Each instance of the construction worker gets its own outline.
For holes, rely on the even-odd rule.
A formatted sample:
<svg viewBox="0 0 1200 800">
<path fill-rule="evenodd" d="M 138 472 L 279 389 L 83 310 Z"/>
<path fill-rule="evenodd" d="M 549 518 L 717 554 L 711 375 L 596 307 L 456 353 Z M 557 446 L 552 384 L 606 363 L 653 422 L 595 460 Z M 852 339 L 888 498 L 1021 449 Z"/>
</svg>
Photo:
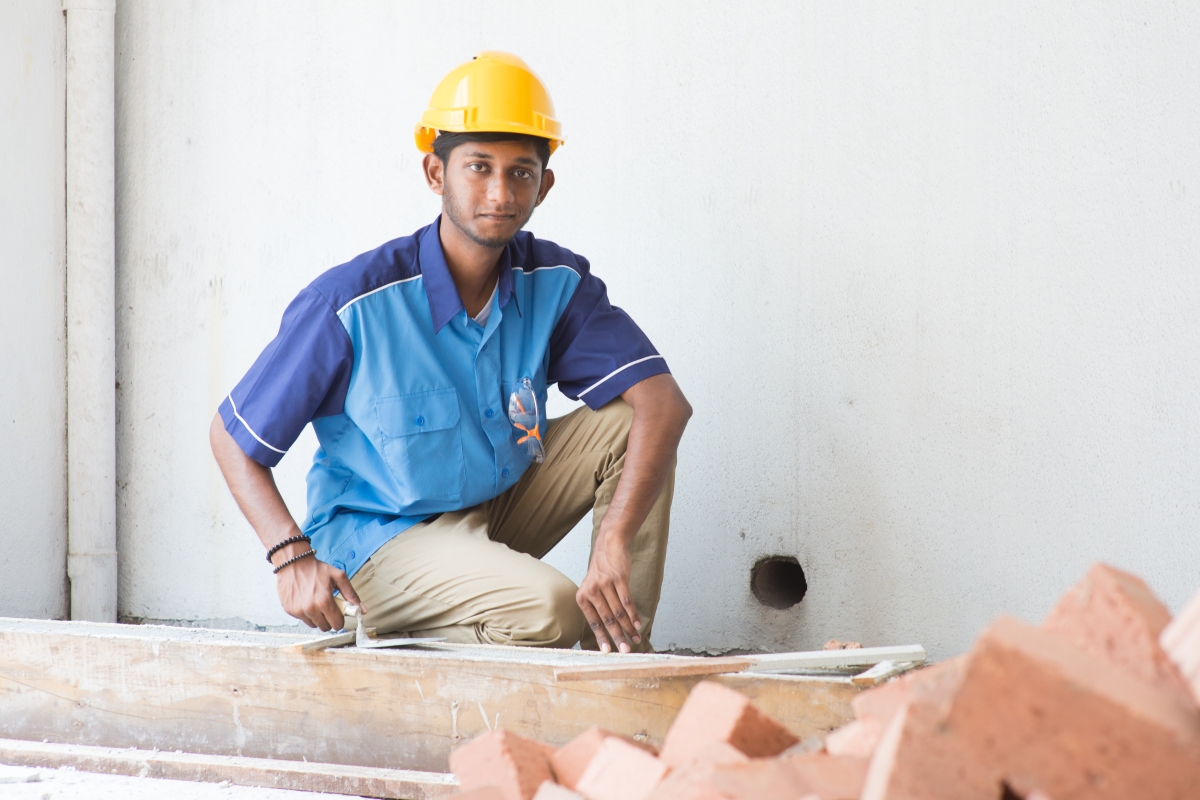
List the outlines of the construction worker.
<svg viewBox="0 0 1200 800">
<path fill-rule="evenodd" d="M 448 641 L 647 651 L 663 576 L 677 447 L 692 411 L 662 357 L 628 315 L 612 304 L 586 259 L 522 230 L 555 183 L 548 158 L 564 140 L 548 92 L 524 62 L 508 53 L 485 52 L 454 70 L 439 84 L 415 134 L 428 187 L 443 200 L 435 222 L 323 273 L 297 296 L 284 313 L 279 333 L 222 403 L 209 431 L 213 452 L 233 495 L 267 550 L 286 613 L 324 631 L 344 627 L 342 600 L 358 605 L 376 631 L 447 637 Z M 298 526 L 275 487 L 271 469 L 311 422 L 320 444 L 308 477 L 308 514 Z M 580 587 L 540 559 L 591 509 L 593 513 L 592 553 Z M 547 387 L 556 383 L 564 394 L 587 405 L 555 421 L 545 417 Z"/>
</svg>

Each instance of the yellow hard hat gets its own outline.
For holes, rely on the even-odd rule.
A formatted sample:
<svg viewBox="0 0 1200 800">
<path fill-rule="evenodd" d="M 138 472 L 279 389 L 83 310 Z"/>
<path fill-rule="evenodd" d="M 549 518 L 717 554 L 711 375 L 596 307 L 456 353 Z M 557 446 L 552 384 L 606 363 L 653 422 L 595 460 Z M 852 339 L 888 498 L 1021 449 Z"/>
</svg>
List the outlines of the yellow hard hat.
<svg viewBox="0 0 1200 800">
<path fill-rule="evenodd" d="M 452 71 L 438 84 L 415 132 L 416 145 L 423 152 L 433 152 L 433 142 L 439 132 L 500 132 L 524 134 L 549 139 L 551 152 L 566 140 L 561 133 L 561 124 L 556 118 L 552 101 L 543 84 L 523 60 L 511 54 L 497 51 L 484 51 Z"/>
</svg>

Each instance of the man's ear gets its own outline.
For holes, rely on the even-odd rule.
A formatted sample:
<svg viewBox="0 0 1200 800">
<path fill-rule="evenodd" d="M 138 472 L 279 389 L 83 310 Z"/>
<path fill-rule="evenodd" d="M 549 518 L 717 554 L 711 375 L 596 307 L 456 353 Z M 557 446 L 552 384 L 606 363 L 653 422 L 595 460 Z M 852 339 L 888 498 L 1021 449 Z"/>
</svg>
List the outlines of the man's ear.
<svg viewBox="0 0 1200 800">
<path fill-rule="evenodd" d="M 423 172 L 429 188 L 436 194 L 440 196 L 443 195 L 444 179 L 444 165 L 439 157 L 433 153 L 427 153 L 423 159 Z"/>
<path fill-rule="evenodd" d="M 547 168 L 543 172 L 537 200 L 535 207 L 540 205 L 555 183 L 555 176 L 551 169 Z"/>
</svg>

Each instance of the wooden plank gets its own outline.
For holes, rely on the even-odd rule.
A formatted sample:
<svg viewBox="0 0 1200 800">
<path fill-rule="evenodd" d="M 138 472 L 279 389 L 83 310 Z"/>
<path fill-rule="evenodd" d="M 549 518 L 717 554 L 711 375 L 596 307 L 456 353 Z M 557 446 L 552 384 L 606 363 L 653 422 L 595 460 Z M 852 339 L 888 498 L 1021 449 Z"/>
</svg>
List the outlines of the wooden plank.
<svg viewBox="0 0 1200 800">
<path fill-rule="evenodd" d="M 564 666 L 555 670 L 556 681 L 598 680 L 713 675 L 744 672 L 765 673 L 782 673 L 806 670 L 831 669 L 873 665 L 885 660 L 919 663 L 925 661 L 925 650 L 919 645 L 908 645 L 845 650 L 817 651 L 710 658 L 696 657 L 683 657 L 668 661 L 650 661 L 626 660 L 620 656 L 612 656 L 607 663 Z"/>
<path fill-rule="evenodd" d="M 307 653 L 287 652 L 283 647 L 309 638 L 297 635 L 0 619 L 0 738 L 160 750 L 445 772 L 451 748 L 497 725 L 560 746 L 593 723 L 658 745 L 698 676 L 558 682 L 555 669 L 611 663 L 613 657 L 594 653 L 497 647 L 436 645 L 400 650 L 330 649 Z M 820 735 L 853 719 L 850 701 L 859 690 L 844 679 L 839 681 L 742 673 L 712 679 L 743 692 L 802 739 Z M 672 656 L 622 656 L 622 662 L 674 662 Z"/>
<path fill-rule="evenodd" d="M 227 782 L 237 785 L 350 795 L 393 800 L 439 800 L 452 796 L 458 789 L 457 780 L 451 774 L 274 760 L 33 742 L 0 738 L 0 763 L 13 766 L 52 768 L 70 767 L 84 772 L 214 783 Z"/>
<path fill-rule="evenodd" d="M 565 682 L 592 680 L 626 680 L 650 678 L 668 678 L 694 676 L 708 676 L 743 672 L 755 665 L 751 659 L 737 657 L 682 657 L 674 661 L 624 661 L 617 655 L 609 663 L 567 666 L 555 669 L 556 681 Z"/>
</svg>

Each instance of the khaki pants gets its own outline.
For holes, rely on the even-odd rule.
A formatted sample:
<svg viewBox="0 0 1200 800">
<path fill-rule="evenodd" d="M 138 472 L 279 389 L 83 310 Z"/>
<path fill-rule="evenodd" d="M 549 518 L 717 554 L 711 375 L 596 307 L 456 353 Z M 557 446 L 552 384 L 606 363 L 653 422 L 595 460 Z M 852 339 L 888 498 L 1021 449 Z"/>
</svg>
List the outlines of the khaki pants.
<svg viewBox="0 0 1200 800">
<path fill-rule="evenodd" d="M 490 501 L 412 527 L 383 545 L 351 580 L 369 613 L 364 621 L 382 633 L 404 631 L 416 636 L 444 636 L 451 642 L 558 647 L 567 648 L 582 640 L 584 649 L 597 649 L 596 640 L 575 600 L 576 584 L 541 560 L 590 510 L 594 511 L 592 546 L 622 473 L 632 409 L 619 397 L 596 412 L 584 407 L 549 423 L 545 441 L 546 461 L 531 466 L 514 487 Z M 630 591 L 642 622 L 642 643 L 633 649 L 647 652 L 663 579 L 674 478 L 673 469 L 669 481 L 633 541 Z"/>
</svg>

